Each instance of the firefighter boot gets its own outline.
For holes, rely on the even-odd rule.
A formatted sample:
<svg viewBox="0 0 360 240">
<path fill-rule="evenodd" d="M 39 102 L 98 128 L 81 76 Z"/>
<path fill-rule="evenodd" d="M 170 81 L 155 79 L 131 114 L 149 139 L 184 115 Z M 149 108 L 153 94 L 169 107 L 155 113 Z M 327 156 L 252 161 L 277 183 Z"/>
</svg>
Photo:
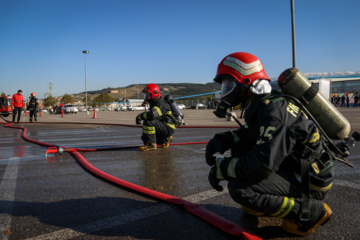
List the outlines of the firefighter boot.
<svg viewBox="0 0 360 240">
<path fill-rule="evenodd" d="M 32 118 L 31 119 L 30 117 L 29 122 L 32 123 Z"/>
<path fill-rule="evenodd" d="M 171 135 L 170 137 L 169 137 L 165 140 L 163 144 L 161 144 L 161 148 L 168 148 L 170 143 L 172 142 L 173 138 Z"/>
<path fill-rule="evenodd" d="M 34 117 L 34 122 L 37 123 L 37 117 Z"/>
<path fill-rule="evenodd" d="M 282 226 L 283 230 L 297 235 L 306 236 L 314 232 L 320 225 L 324 225 L 330 218 L 332 214 L 332 212 L 329 206 L 325 203 L 320 203 L 323 205 L 321 211 L 315 216 L 311 216 L 310 220 L 308 221 L 284 219 Z"/>
<path fill-rule="evenodd" d="M 261 212 L 260 212 L 253 209 L 248 208 L 244 206 L 241 206 L 241 210 L 245 213 L 250 214 L 248 215 L 259 216 L 263 216 L 266 214 Z"/>
<path fill-rule="evenodd" d="M 143 146 L 139 147 L 139 150 L 142 151 L 152 151 L 157 149 L 157 147 L 156 143 L 147 143 Z"/>
</svg>

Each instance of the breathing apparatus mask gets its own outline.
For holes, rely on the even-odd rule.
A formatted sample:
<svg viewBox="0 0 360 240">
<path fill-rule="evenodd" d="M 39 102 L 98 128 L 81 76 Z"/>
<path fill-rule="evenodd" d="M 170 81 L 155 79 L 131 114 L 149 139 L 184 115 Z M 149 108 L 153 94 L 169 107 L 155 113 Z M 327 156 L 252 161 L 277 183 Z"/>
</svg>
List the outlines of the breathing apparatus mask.
<svg viewBox="0 0 360 240">
<path fill-rule="evenodd" d="M 221 99 L 215 111 L 213 112 L 217 117 L 221 118 L 225 118 L 226 116 L 227 110 L 232 107 L 233 107 L 234 110 L 240 109 L 238 108 L 244 107 L 245 102 L 248 97 L 248 91 L 246 87 L 238 85 L 233 79 L 229 78 L 225 78 L 222 80 L 221 95 Z"/>
<path fill-rule="evenodd" d="M 144 95 L 144 101 L 148 101 L 152 99 L 152 96 L 150 92 L 146 92 Z"/>
</svg>

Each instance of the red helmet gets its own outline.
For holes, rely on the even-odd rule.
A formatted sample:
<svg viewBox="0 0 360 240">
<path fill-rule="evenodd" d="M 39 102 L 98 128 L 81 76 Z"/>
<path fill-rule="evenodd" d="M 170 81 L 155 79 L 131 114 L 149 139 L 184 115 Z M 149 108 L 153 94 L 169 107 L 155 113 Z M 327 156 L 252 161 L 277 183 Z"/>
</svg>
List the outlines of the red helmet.
<svg viewBox="0 0 360 240">
<path fill-rule="evenodd" d="M 240 83 L 244 85 L 248 85 L 252 84 L 255 80 L 260 79 L 265 79 L 271 81 L 264 69 L 262 62 L 255 56 L 251 54 L 244 52 L 235 52 L 225 57 L 218 66 L 217 74 L 214 80 L 216 82 L 221 83 L 222 80 L 221 77 L 222 74 L 226 74 L 230 75 L 236 79 Z"/>
<path fill-rule="evenodd" d="M 149 100 L 153 99 L 153 100 L 157 99 L 161 97 L 160 90 L 160 89 L 156 84 L 152 83 L 147 85 L 146 86 L 142 92 L 146 94 L 144 100 L 148 101 Z"/>
<path fill-rule="evenodd" d="M 36 93 L 32 92 L 31 95 L 34 97 L 36 97 Z"/>
</svg>

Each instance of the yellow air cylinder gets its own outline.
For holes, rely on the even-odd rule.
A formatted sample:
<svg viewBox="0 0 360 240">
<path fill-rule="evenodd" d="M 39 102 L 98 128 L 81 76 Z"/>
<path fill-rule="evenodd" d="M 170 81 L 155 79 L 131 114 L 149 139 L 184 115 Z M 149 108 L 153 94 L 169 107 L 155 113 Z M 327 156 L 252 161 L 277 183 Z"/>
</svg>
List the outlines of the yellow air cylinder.
<svg viewBox="0 0 360 240">
<path fill-rule="evenodd" d="M 312 85 L 309 80 L 305 77 L 301 71 L 296 68 L 290 68 L 281 73 L 278 79 L 278 84 L 281 89 L 283 93 L 294 97 L 298 99 L 303 103 L 306 108 L 314 117 L 326 134 L 332 139 L 343 139 L 348 137 L 351 128 L 350 124 L 346 118 L 329 102 L 329 100 L 324 97 L 322 93 L 311 88 Z"/>
</svg>

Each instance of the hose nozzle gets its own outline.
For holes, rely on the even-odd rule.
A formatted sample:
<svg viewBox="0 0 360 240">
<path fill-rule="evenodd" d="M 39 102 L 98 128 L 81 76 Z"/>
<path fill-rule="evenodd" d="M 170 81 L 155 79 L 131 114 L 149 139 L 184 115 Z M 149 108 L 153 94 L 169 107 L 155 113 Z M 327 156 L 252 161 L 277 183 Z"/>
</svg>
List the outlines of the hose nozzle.
<svg viewBox="0 0 360 240">
<path fill-rule="evenodd" d="M 65 150 L 61 147 L 49 147 L 47 150 L 45 155 L 47 156 L 49 154 L 58 154 L 56 153 L 62 154 L 64 151 Z"/>
</svg>

